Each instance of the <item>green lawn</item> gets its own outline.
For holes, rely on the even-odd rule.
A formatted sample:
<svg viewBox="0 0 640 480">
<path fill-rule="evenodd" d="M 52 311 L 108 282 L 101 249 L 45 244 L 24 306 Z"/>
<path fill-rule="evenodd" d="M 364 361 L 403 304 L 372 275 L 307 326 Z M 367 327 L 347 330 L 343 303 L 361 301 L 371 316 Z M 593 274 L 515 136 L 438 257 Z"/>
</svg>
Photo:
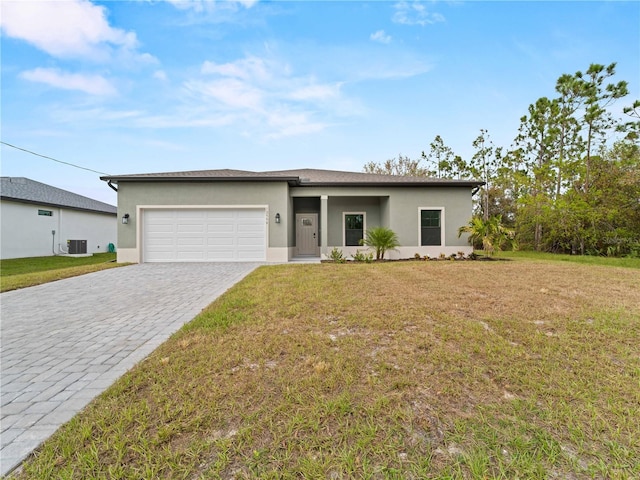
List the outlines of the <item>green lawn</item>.
<svg viewBox="0 0 640 480">
<path fill-rule="evenodd" d="M 115 263 L 116 253 L 101 253 L 88 257 L 70 257 L 58 256 L 36 257 L 0 260 L 0 292 L 32 286 L 57 280 L 124 265 Z"/>
<path fill-rule="evenodd" d="M 149 479 L 242 479 L 347 478 L 370 479 L 457 479 L 640 478 L 640 291 L 640 272 L 633 269 L 516 258 L 512 261 L 480 262 L 389 262 L 373 264 L 278 265 L 261 267 L 231 289 L 109 389 L 45 443 L 16 476 L 21 479 L 94 478 Z"/>
<path fill-rule="evenodd" d="M 568 262 L 591 265 L 614 266 L 629 268 L 635 268 L 640 269 L 640 258 L 624 257 L 619 258 L 615 257 L 591 256 L 587 255 L 575 255 L 559 254 L 530 251 L 518 251 L 510 252 L 499 252 L 495 258 L 526 259 L 540 261 L 557 261 Z"/>
</svg>

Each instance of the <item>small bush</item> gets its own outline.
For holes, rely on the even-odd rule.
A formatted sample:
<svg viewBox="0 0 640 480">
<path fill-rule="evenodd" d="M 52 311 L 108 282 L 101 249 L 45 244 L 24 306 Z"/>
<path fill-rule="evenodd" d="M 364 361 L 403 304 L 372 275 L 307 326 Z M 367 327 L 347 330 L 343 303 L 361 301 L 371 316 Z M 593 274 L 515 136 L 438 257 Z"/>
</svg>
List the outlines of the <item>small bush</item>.
<svg viewBox="0 0 640 480">
<path fill-rule="evenodd" d="M 359 250 L 357 250 L 355 254 L 352 255 L 354 261 L 359 262 L 371 263 L 373 260 L 373 252 L 368 252 L 366 253 Z"/>
<path fill-rule="evenodd" d="M 329 256 L 331 260 L 332 260 L 337 263 L 345 263 L 346 259 L 344 257 L 343 252 L 339 249 L 335 247 L 334 247 Z"/>
</svg>

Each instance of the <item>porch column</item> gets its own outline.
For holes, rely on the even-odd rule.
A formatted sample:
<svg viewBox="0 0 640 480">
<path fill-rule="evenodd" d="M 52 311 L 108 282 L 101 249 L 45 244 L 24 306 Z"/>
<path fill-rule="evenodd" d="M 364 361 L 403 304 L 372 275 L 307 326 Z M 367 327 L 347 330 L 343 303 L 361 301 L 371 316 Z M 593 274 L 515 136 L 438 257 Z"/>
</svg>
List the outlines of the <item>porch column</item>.
<svg viewBox="0 0 640 480">
<path fill-rule="evenodd" d="M 328 195 L 321 195 L 320 200 L 320 217 L 321 239 L 321 258 L 327 258 L 329 253 L 328 249 Z"/>
</svg>

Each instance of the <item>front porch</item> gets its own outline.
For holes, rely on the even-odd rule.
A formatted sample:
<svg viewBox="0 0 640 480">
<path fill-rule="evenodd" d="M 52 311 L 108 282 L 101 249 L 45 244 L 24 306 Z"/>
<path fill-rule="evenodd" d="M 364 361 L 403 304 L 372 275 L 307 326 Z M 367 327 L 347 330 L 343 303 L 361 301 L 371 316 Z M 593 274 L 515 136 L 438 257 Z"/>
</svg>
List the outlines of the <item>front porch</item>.
<svg viewBox="0 0 640 480">
<path fill-rule="evenodd" d="M 364 196 L 326 195 L 309 197 L 293 197 L 290 221 L 294 228 L 289 230 L 290 253 L 290 261 L 302 261 L 306 259 L 327 259 L 333 247 L 344 250 L 346 255 L 352 255 L 358 249 L 362 249 L 361 242 L 364 238 L 368 228 L 379 226 L 389 226 L 388 204 L 390 199 L 387 195 L 376 196 L 368 195 Z"/>
</svg>

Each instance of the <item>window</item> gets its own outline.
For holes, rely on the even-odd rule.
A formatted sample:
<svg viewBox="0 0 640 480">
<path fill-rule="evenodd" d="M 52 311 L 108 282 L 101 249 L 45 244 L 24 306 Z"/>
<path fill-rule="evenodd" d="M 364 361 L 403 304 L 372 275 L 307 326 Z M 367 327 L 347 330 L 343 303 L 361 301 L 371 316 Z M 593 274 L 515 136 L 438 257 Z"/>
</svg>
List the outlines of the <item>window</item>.
<svg viewBox="0 0 640 480">
<path fill-rule="evenodd" d="M 344 213 L 344 232 L 345 246 L 359 246 L 364 237 L 364 233 L 365 213 Z"/>
<path fill-rule="evenodd" d="M 39 209 L 38 211 L 38 215 L 43 216 L 47 216 L 52 217 L 53 212 L 49 210 L 45 210 Z"/>
<path fill-rule="evenodd" d="M 420 211 L 421 242 L 421 246 L 440 245 L 442 244 L 441 237 L 441 218 L 442 210 L 429 210 L 425 209 Z"/>
</svg>

